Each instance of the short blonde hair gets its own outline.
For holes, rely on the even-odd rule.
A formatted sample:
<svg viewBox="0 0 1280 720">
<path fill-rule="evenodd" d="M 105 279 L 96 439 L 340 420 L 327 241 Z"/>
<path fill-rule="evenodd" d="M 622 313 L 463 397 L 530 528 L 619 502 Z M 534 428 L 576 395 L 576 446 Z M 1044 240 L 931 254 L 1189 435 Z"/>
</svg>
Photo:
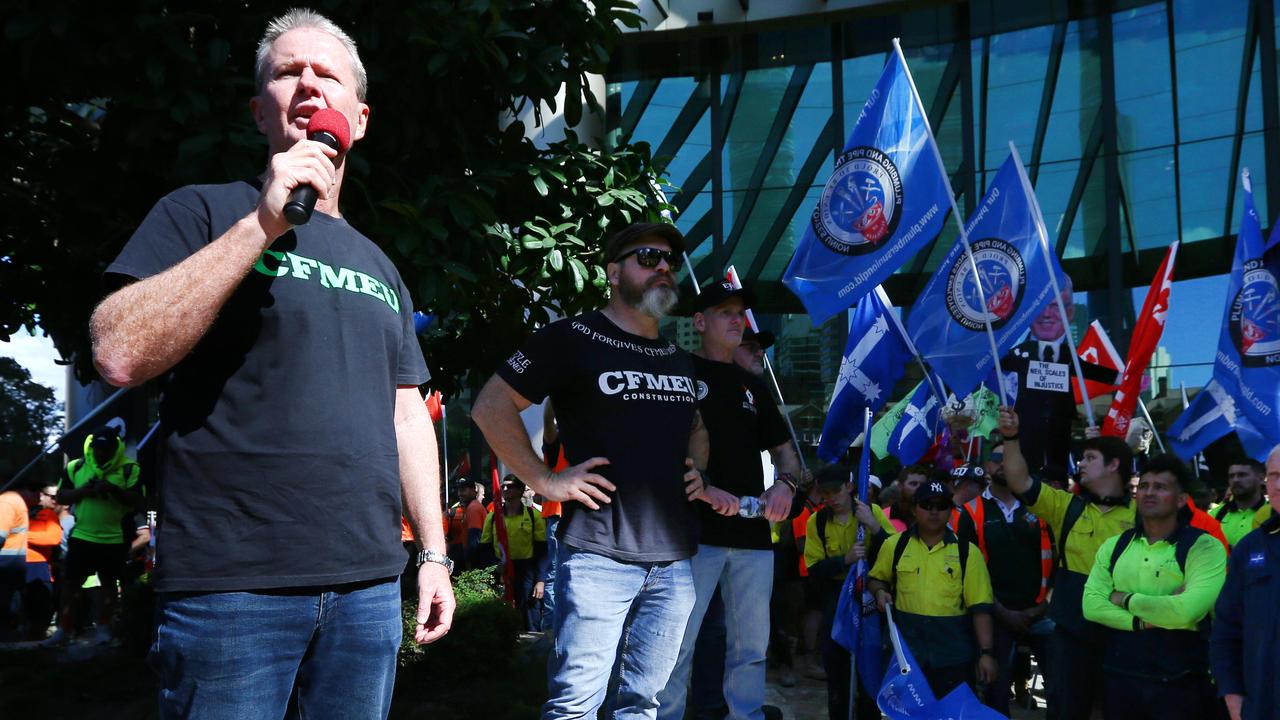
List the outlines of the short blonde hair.
<svg viewBox="0 0 1280 720">
<path fill-rule="evenodd" d="M 366 98 L 368 81 L 367 74 L 359 55 L 355 41 L 343 30 L 328 18 L 313 10 L 306 8 L 294 8 L 269 22 L 256 50 L 255 77 L 257 92 L 261 93 L 268 78 L 267 57 L 274 42 L 285 33 L 297 29 L 314 29 L 330 34 L 345 46 L 350 56 L 352 70 L 356 80 L 356 94 L 359 101 L 364 102 Z"/>
</svg>

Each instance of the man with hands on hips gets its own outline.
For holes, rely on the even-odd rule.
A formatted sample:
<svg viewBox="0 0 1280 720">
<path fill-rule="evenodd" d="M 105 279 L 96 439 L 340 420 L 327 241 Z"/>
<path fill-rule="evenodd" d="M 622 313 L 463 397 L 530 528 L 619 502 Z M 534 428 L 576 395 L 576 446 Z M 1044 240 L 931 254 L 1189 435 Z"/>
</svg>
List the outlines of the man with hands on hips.
<svg viewBox="0 0 1280 720">
<path fill-rule="evenodd" d="M 132 388 L 155 378 L 161 383 L 160 517 L 157 539 L 157 632 L 151 660 L 160 678 L 161 717 L 231 717 L 325 713 L 339 701 L 351 716 L 385 717 L 389 709 L 401 629 L 398 578 L 405 561 L 399 525 L 402 509 L 421 542 L 417 642 L 432 642 L 449 631 L 454 608 L 440 515 L 435 435 L 418 387 L 430 378 L 413 328 L 412 301 L 397 271 L 377 247 L 342 219 L 338 203 L 347 165 L 344 153 L 306 138 L 312 115 L 321 110 L 337 111 L 349 126 L 352 143 L 363 138 L 368 127 L 367 78 L 355 44 L 343 30 L 312 10 L 294 10 L 270 22 L 258 48 L 251 113 L 268 146 L 269 164 L 257 180 L 180 188 L 156 204 L 107 272 L 117 289 L 96 308 L 91 321 L 95 364 L 108 383 Z M 291 193 L 306 184 L 319 196 L 311 221 L 293 228 L 282 213 Z"/>
<path fill-rule="evenodd" d="M 547 500 L 564 502 L 558 534 L 558 565 L 555 578 L 554 645 L 548 664 L 549 698 L 543 709 L 543 719 L 592 717 L 603 704 L 608 717 L 653 718 L 658 706 L 657 696 L 671 674 L 695 596 L 690 559 L 697 550 L 695 499 L 710 502 L 703 491 L 709 441 L 699 413 L 694 368 L 690 356 L 658 333 L 658 322 L 677 302 L 675 275 L 683 265 L 684 238 L 673 225 L 638 222 L 620 230 L 607 241 L 602 258 L 612 293 L 606 308 L 557 321 L 538 330 L 500 367 L 478 396 L 471 416 L 507 467 Z M 548 397 L 552 400 L 569 467 L 551 472 L 532 447 L 518 412 Z M 617 682 L 609 683 L 615 665 Z"/>
</svg>

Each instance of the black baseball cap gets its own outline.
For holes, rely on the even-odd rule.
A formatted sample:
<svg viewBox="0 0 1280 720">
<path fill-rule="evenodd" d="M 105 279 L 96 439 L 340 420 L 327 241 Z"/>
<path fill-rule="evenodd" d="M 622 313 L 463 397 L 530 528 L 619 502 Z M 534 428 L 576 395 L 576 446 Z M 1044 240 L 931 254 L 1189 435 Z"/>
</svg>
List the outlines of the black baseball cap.
<svg viewBox="0 0 1280 720">
<path fill-rule="evenodd" d="M 754 303 L 754 294 L 744 287 L 735 289 L 727 279 L 712 283 L 702 290 L 700 294 L 694 299 L 693 307 L 695 312 L 703 312 L 710 308 L 717 306 L 735 297 L 739 297 L 747 308 L 751 307 Z"/>
<path fill-rule="evenodd" d="M 938 479 L 931 479 L 928 481 L 920 484 L 914 495 L 914 500 L 916 504 L 921 504 L 937 498 L 942 498 L 951 499 L 952 494 L 948 488 Z"/>
<path fill-rule="evenodd" d="M 666 241 L 669 245 L 672 252 L 678 255 L 685 252 L 685 239 L 680 230 L 673 225 L 666 223 L 633 223 L 620 230 L 609 238 L 605 243 L 602 255 L 602 259 L 604 263 L 614 262 L 623 252 L 631 247 L 639 244 L 645 237 L 657 237 Z"/>
<path fill-rule="evenodd" d="M 774 345 L 776 338 L 772 332 L 764 331 L 756 333 L 749 327 L 744 331 L 742 343 L 755 342 L 762 350 L 766 350 Z"/>
<path fill-rule="evenodd" d="M 954 483 L 958 484 L 965 481 L 972 481 L 981 484 L 985 484 L 988 480 L 985 470 L 981 466 L 970 464 L 955 466 L 950 472 L 951 477 Z"/>
<path fill-rule="evenodd" d="M 842 486 L 851 481 L 851 472 L 850 467 L 842 464 L 831 464 L 820 469 L 814 473 L 814 482 L 821 489 L 837 490 Z"/>
</svg>

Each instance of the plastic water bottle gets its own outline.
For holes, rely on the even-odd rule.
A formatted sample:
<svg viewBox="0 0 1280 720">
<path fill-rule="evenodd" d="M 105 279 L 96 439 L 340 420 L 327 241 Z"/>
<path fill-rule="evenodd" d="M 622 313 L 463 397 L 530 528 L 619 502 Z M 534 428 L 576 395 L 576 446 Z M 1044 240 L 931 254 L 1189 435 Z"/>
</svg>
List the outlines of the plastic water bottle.
<svg viewBox="0 0 1280 720">
<path fill-rule="evenodd" d="M 752 496 L 742 496 L 740 500 L 738 515 L 744 518 L 757 518 L 762 516 L 763 509 L 760 498 Z"/>
</svg>

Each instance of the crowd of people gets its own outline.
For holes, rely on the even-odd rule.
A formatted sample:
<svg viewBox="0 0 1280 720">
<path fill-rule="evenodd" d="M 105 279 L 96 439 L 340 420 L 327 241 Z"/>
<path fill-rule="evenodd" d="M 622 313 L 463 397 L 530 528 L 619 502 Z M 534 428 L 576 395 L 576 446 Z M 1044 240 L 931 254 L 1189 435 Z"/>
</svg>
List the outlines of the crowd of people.
<svg viewBox="0 0 1280 720">
<path fill-rule="evenodd" d="M 1230 494 L 1217 506 L 1198 508 L 1187 466 L 1170 455 L 1136 457 L 1124 440 L 1088 433 L 1074 478 L 1065 469 L 1076 409 L 1062 388 L 1027 387 L 976 450 L 944 447 L 858 498 L 853 483 L 860 449 L 840 462 L 807 471 L 764 374 L 771 337 L 746 322 L 753 294 L 735 283 L 714 281 L 689 300 L 701 347 L 689 354 L 659 333 L 659 322 L 676 308 L 686 239 L 668 223 L 635 223 L 611 232 L 600 258 L 611 293 L 606 307 L 542 326 L 496 370 L 475 399 L 471 417 L 507 470 L 499 501 L 486 508 L 483 485 L 463 480 L 451 507 L 441 507 L 437 441 L 419 389 L 431 379 L 415 332 L 410 293 L 383 251 L 342 218 L 339 202 L 349 150 L 368 131 L 367 75 L 351 36 L 316 12 L 294 9 L 271 22 L 259 43 L 250 111 L 269 148 L 265 169 L 253 181 L 183 187 L 159 200 L 107 271 L 110 292 L 91 317 L 95 365 L 114 386 L 161 383 L 154 556 L 155 626 L 148 662 L 157 674 L 161 718 L 345 715 L 380 719 L 388 714 L 402 629 L 402 594 L 417 607 L 414 641 L 430 644 L 451 630 L 455 608 L 450 575 L 469 568 L 498 567 L 526 628 L 550 633 L 545 718 L 766 718 L 766 668 L 773 662 L 784 689 L 801 673 L 827 680 L 829 717 L 879 717 L 871 684 L 851 683 L 849 653 L 831 639 L 843 582 L 860 560 L 868 563 L 866 623 L 888 608 L 936 696 L 968 683 L 999 713 L 1026 696 L 1031 656 L 1045 680 L 1049 718 L 1078 720 L 1100 709 L 1106 718 L 1280 718 L 1275 647 L 1280 640 L 1280 515 L 1280 447 L 1263 464 L 1245 457 L 1230 466 Z M 58 606 L 55 646 L 86 630 L 94 642 L 109 641 L 112 607 L 133 555 L 152 545 L 151 522 L 139 522 L 138 470 L 117 435 L 105 428 L 91 434 L 57 486 L 0 493 L 0 633 L 42 638 Z M 1068 319 L 1049 314 L 1005 369 L 1059 362 Z M 520 411 L 545 402 L 542 452 L 531 444 Z M 311 118 L 321 111 L 340 116 L 333 144 L 308 135 Z M 284 212 L 305 185 L 314 190 L 306 221 Z M 95 581 L 101 589 L 87 613 L 82 589 Z M 1115 373 L 1085 366 L 1089 378 Z"/>
</svg>

